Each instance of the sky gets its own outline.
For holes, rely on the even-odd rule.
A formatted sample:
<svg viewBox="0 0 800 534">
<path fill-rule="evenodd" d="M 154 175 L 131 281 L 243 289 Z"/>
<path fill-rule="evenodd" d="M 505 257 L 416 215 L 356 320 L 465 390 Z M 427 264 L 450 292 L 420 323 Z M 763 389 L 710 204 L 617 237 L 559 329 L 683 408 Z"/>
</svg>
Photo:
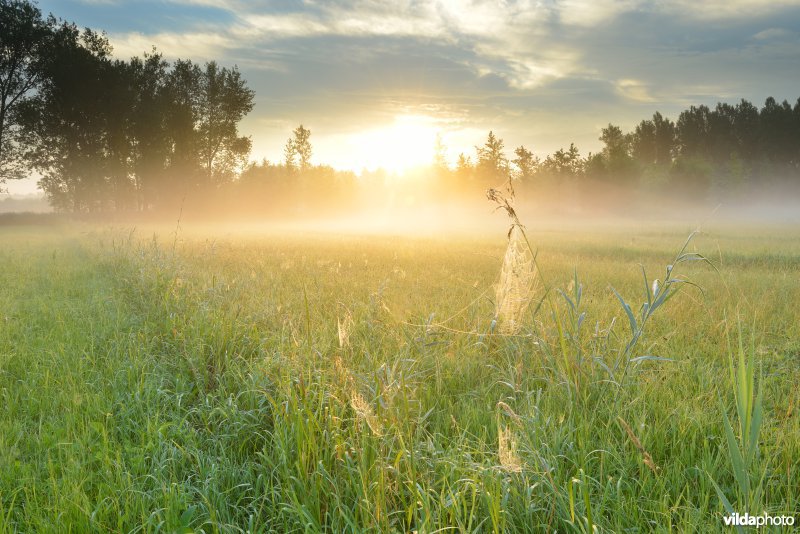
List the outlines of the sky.
<svg viewBox="0 0 800 534">
<path fill-rule="evenodd" d="M 313 161 L 353 170 L 381 165 L 396 170 L 430 161 L 438 134 L 452 163 L 460 153 L 475 157 L 475 145 L 483 144 L 490 129 L 504 140 L 508 155 L 521 144 L 542 157 L 574 142 L 583 154 L 600 149 L 600 129 L 612 122 L 627 131 L 657 111 L 673 119 L 691 105 L 737 102 L 743 97 L 760 107 L 768 96 L 794 103 L 800 94 L 800 1 L 690 0 L 643 2 L 632 0 L 497 1 L 267 0 L 38 0 L 42 11 L 93 29 L 105 31 L 118 58 L 127 59 L 156 48 L 168 59 L 215 60 L 223 66 L 237 66 L 256 94 L 254 111 L 241 123 L 240 132 L 253 138 L 252 159 L 279 161 L 290 132 L 301 123 L 312 131 Z M 24 193 L 34 188 L 31 181 L 7 187 Z"/>
</svg>

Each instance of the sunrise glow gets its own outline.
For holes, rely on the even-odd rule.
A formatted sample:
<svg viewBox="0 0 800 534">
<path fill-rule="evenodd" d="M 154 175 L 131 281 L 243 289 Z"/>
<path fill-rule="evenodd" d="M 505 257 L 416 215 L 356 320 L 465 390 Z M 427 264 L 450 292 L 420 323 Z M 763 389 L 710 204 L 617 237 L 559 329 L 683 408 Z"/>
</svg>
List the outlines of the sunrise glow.
<svg viewBox="0 0 800 534">
<path fill-rule="evenodd" d="M 430 164 L 433 158 L 438 130 L 433 120 L 429 117 L 418 115 L 402 115 L 396 117 L 393 124 L 357 133 L 347 139 L 347 153 L 343 154 L 343 159 L 350 160 L 352 170 L 382 168 L 393 173 L 402 175 L 406 171 L 412 168 Z"/>
</svg>

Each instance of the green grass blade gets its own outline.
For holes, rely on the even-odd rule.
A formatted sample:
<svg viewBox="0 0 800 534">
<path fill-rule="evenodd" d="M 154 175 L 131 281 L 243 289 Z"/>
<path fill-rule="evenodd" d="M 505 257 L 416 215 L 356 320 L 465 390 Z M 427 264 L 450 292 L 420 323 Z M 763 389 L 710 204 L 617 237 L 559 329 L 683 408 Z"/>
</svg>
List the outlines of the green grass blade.
<svg viewBox="0 0 800 534">
<path fill-rule="evenodd" d="M 745 463 L 741 452 L 737 444 L 731 424 L 723 405 L 720 400 L 720 405 L 723 416 L 723 425 L 725 432 L 727 442 L 734 476 L 745 501 L 747 501 L 749 493 L 749 481 Z"/>
<path fill-rule="evenodd" d="M 752 418 L 750 425 L 750 431 L 747 437 L 746 460 L 748 465 L 750 465 L 755 457 L 757 449 L 760 430 L 762 424 L 763 410 L 763 388 L 759 388 L 753 411 Z"/>
<path fill-rule="evenodd" d="M 707 473 L 708 476 L 716 492 L 726 511 L 731 515 L 736 513 L 733 508 L 730 502 L 727 498 L 722 490 L 710 474 L 711 473 Z M 744 533 L 744 529 L 740 526 L 737 525 L 736 528 L 739 533 Z"/>
<path fill-rule="evenodd" d="M 652 300 L 653 296 L 651 292 L 651 288 L 648 280 L 644 266 L 640 264 L 640 269 L 641 267 L 642 274 L 644 281 L 644 288 L 645 294 L 647 298 L 648 309 L 652 307 Z"/>
</svg>

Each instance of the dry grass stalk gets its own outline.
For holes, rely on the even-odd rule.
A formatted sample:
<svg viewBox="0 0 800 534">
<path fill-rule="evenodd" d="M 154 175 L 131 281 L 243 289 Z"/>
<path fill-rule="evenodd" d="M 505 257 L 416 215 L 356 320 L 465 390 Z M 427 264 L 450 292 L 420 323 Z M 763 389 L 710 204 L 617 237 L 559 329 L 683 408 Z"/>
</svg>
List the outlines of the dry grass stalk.
<svg viewBox="0 0 800 534">
<path fill-rule="evenodd" d="M 343 386 L 351 386 L 352 388 L 353 379 L 347 367 L 342 359 L 339 355 L 335 355 L 333 359 L 333 368 L 336 384 Z"/>
<path fill-rule="evenodd" d="M 352 316 L 349 310 L 345 310 L 344 318 L 337 317 L 337 329 L 340 349 L 350 345 L 350 336 L 354 323 L 352 319 Z"/>
<path fill-rule="evenodd" d="M 524 314 L 535 293 L 536 271 L 533 256 L 527 244 L 521 227 L 515 223 L 510 230 L 508 244 L 504 258 L 499 281 L 496 287 L 496 316 L 499 332 L 503 334 L 516 334 L 521 328 Z"/>
<path fill-rule="evenodd" d="M 355 412 L 358 418 L 366 422 L 366 423 L 374 435 L 378 436 L 382 435 L 382 426 L 380 421 L 372 409 L 370 405 L 363 396 L 354 389 L 353 389 L 350 396 L 351 406 Z"/>
<path fill-rule="evenodd" d="M 645 464 L 653 473 L 657 473 L 660 468 L 656 465 L 651 456 L 645 449 L 628 424 L 622 417 L 618 417 L 618 419 L 625 430 L 630 440 L 639 451 Z"/>
<path fill-rule="evenodd" d="M 488 189 L 487 198 L 498 205 L 496 209 L 505 211 L 511 221 L 511 226 L 508 233 L 508 245 L 505 254 L 499 282 L 496 287 L 496 310 L 495 319 L 498 324 L 498 329 L 501 334 L 516 334 L 522 326 L 522 318 L 535 292 L 535 284 L 537 280 L 535 259 L 523 227 L 514 208 L 515 193 L 512 180 L 510 177 L 502 189 Z"/>
<path fill-rule="evenodd" d="M 499 401 L 496 406 L 508 415 L 518 426 L 522 427 L 522 421 L 519 415 L 515 413 L 511 407 L 503 401 Z"/>
<path fill-rule="evenodd" d="M 498 429 L 498 453 L 501 467 L 508 472 L 513 472 L 517 473 L 522 471 L 523 465 L 517 454 L 517 445 L 513 434 L 510 428 L 499 424 Z"/>
</svg>

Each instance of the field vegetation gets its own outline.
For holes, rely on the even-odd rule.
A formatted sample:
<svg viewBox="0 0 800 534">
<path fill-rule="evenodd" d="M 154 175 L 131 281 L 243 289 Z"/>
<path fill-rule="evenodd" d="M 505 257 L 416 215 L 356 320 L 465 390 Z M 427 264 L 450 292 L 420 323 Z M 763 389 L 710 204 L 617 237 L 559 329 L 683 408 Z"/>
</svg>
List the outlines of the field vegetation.
<svg viewBox="0 0 800 534">
<path fill-rule="evenodd" d="M 357 532 L 464 532 L 722 531 L 726 501 L 737 513 L 797 514 L 798 504 L 800 337 L 798 317 L 800 242 L 796 227 L 708 225 L 686 245 L 687 260 L 704 256 L 711 261 L 674 261 L 694 227 L 671 224 L 532 224 L 526 229 L 539 269 L 535 296 L 514 334 L 501 334 L 495 323 L 495 288 L 507 243 L 502 229 L 464 237 L 362 235 L 264 230 L 241 232 L 203 228 L 112 228 L 73 223 L 50 227 L 1 227 L 0 237 L 0 532 Z M 644 321 L 641 308 L 676 276 L 691 281 Z M 760 389 L 761 415 L 744 422 L 755 406 Z"/>
</svg>

